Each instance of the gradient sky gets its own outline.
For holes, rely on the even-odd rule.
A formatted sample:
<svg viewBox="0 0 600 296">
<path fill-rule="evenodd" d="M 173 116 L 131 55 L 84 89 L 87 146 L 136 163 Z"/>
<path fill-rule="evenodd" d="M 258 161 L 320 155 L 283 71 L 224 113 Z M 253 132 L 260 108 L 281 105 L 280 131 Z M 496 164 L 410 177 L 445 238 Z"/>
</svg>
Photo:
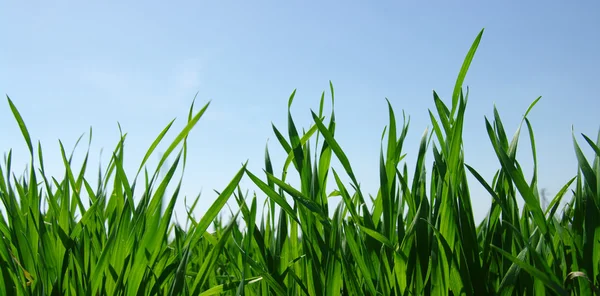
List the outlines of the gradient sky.
<svg viewBox="0 0 600 296">
<path fill-rule="evenodd" d="M 286 131 L 287 100 L 293 89 L 298 89 L 292 110 L 298 126 L 307 128 L 311 125 L 310 109 L 317 111 L 322 90 L 329 96 L 329 79 L 334 83 L 336 98 L 337 138 L 352 163 L 365 193 L 377 194 L 380 135 L 388 119 L 385 98 L 391 101 L 400 122 L 403 109 L 412 121 L 405 147 L 409 169 L 412 173 L 419 140 L 430 123 L 428 109 L 434 109 L 432 89 L 448 102 L 458 71 L 473 40 L 482 28 L 486 29 L 465 83 L 470 89 L 464 132 L 466 162 L 476 168 L 489 182 L 499 166 L 485 129 L 484 116 L 491 117 L 495 103 L 511 138 L 529 104 L 539 96 L 543 98 L 529 115 L 535 131 L 539 165 L 539 186 L 552 195 L 576 173 L 576 160 L 573 152 L 572 127 L 587 155 L 590 151 L 579 133 L 595 138 L 600 127 L 597 88 L 600 83 L 600 2 L 596 1 L 271 1 L 124 1 L 34 1 L 6 1 L 0 10 L 0 93 L 9 95 L 20 110 L 33 139 L 42 143 L 47 171 L 60 179 L 63 173 L 58 142 L 60 138 L 69 152 L 80 135 L 93 128 L 89 179 L 95 180 L 100 149 L 104 148 L 103 165 L 119 138 L 118 121 L 128 136 L 126 144 L 126 170 L 134 174 L 149 144 L 171 119 L 177 118 L 169 140 L 184 126 L 189 107 L 197 91 L 196 110 L 211 100 L 209 110 L 190 135 L 190 152 L 182 192 L 190 199 L 203 192 L 196 215 L 201 215 L 215 199 L 214 190 L 222 190 L 247 159 L 253 172 L 261 173 L 267 139 L 278 175 L 283 163 L 283 154 L 271 129 L 271 123 Z M 29 161 L 26 146 L 5 99 L 0 104 L 1 153 L 13 148 L 15 174 L 21 173 Z M 483 219 L 490 205 L 490 196 L 470 177 L 476 220 Z M 531 174 L 531 158 L 527 130 L 523 130 L 519 156 L 528 178 Z M 183 202 L 178 203 L 178 217 L 184 214 Z M 247 177 L 241 186 L 253 190 Z M 83 141 L 78 151 L 85 152 L 87 141 Z M 77 167 L 81 162 L 81 152 L 75 160 Z"/>
</svg>

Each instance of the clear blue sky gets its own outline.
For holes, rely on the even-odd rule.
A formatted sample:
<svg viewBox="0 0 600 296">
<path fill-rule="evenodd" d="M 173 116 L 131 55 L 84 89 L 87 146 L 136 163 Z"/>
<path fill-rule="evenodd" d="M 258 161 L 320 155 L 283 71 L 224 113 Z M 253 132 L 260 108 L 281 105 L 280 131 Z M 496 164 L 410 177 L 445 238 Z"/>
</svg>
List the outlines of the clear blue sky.
<svg viewBox="0 0 600 296">
<path fill-rule="evenodd" d="M 336 91 L 337 138 L 349 157 L 366 193 L 376 194 L 381 131 L 387 123 L 386 96 L 399 116 L 403 109 L 412 121 L 406 145 L 407 161 L 412 172 L 420 137 L 429 124 L 428 109 L 434 109 L 431 90 L 435 89 L 447 103 L 459 69 L 471 43 L 482 28 L 486 30 L 464 85 L 471 87 L 464 132 L 466 158 L 489 182 L 499 165 L 485 131 L 484 116 L 490 117 L 495 103 L 511 137 L 528 105 L 539 96 L 544 96 L 530 115 L 538 146 L 540 187 L 553 194 L 577 171 L 570 131 L 573 126 L 578 137 L 581 132 L 595 138 L 600 126 L 597 87 L 600 81 L 600 1 L 460 1 L 229 1 L 180 1 L 169 3 L 162 1 L 95 1 L 45 1 L 39 2 L 7 1 L 0 10 L 0 93 L 9 95 L 22 113 L 33 139 L 42 141 L 48 171 L 60 178 L 63 172 L 57 142 L 60 138 L 70 151 L 77 137 L 94 127 L 89 178 L 95 180 L 100 149 L 104 147 L 103 164 L 119 139 L 118 122 L 128 134 L 126 168 L 133 174 L 149 144 L 171 119 L 178 117 L 173 132 L 181 129 L 196 91 L 198 108 L 212 99 L 210 108 L 191 135 L 188 164 L 183 191 L 190 198 L 203 191 L 199 216 L 214 200 L 213 188 L 221 191 L 248 158 L 251 170 L 261 173 L 267 138 L 278 172 L 284 158 L 271 129 L 271 121 L 285 131 L 287 100 L 293 89 L 299 89 L 292 111 L 300 127 L 310 127 L 310 109 L 318 110 L 320 95 L 332 80 Z M 14 170 L 18 175 L 29 161 L 25 145 L 5 99 L 0 104 L 1 151 L 14 150 Z M 490 198 L 471 177 L 476 218 L 480 220 L 489 209 Z M 531 154 L 524 130 L 519 158 L 531 176 Z M 183 215 L 183 203 L 178 204 L 178 216 Z M 248 178 L 241 185 L 252 190 Z"/>
</svg>

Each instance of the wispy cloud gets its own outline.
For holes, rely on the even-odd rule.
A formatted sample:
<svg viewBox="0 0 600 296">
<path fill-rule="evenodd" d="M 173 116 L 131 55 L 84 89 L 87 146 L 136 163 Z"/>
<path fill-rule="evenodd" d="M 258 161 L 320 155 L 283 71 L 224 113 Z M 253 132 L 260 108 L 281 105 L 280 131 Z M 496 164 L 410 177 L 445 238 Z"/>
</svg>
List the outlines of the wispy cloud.
<svg viewBox="0 0 600 296">
<path fill-rule="evenodd" d="M 201 90 L 200 88 L 203 86 L 204 68 L 201 59 L 196 57 L 197 58 L 189 58 L 182 61 L 173 66 L 172 74 L 169 80 L 171 83 L 170 87 L 169 87 L 171 94 L 179 98 L 184 98 L 187 103 L 190 96 Z"/>
<path fill-rule="evenodd" d="M 175 89 L 179 92 L 183 92 L 196 91 L 202 86 L 202 78 L 203 74 L 202 71 L 203 69 L 202 64 L 199 58 L 193 58 L 185 60 L 175 67 L 174 72 L 175 79 L 174 84 Z"/>
<path fill-rule="evenodd" d="M 138 71 L 113 64 L 104 64 L 94 63 L 82 66 L 72 75 L 77 77 L 84 88 L 89 88 L 94 92 L 99 92 L 106 96 L 107 100 L 121 104 L 144 104 L 146 108 L 179 108 L 190 103 L 193 96 L 197 91 L 201 91 L 204 68 L 200 58 L 187 58 L 171 64 L 168 71 Z M 162 81 L 162 84 L 157 84 L 156 81 Z"/>
<path fill-rule="evenodd" d="M 131 87 L 135 79 L 132 75 L 118 69 L 114 69 L 103 67 L 87 67 L 84 69 L 79 71 L 79 80 L 85 85 L 93 87 L 103 91 L 114 92 L 118 92 Z"/>
</svg>

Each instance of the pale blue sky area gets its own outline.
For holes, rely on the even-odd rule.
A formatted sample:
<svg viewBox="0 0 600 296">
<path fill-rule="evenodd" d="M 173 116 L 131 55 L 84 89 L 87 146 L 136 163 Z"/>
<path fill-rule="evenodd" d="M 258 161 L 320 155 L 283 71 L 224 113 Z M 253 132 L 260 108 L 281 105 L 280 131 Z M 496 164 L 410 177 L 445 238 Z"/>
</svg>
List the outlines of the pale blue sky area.
<svg viewBox="0 0 600 296">
<path fill-rule="evenodd" d="M 544 96 L 530 115 L 535 131 L 539 165 L 539 186 L 552 195 L 577 172 L 571 136 L 572 125 L 584 150 L 590 152 L 579 133 L 584 133 L 595 139 L 599 128 L 597 87 L 600 80 L 600 1 L 339 1 L 175 1 L 129 1 L 121 2 L 95 1 L 7 1 L 0 10 L 0 93 L 9 95 L 22 113 L 33 139 L 42 141 L 47 170 L 61 178 L 63 171 L 57 142 L 60 138 L 70 152 L 75 140 L 93 126 L 90 179 L 96 179 L 98 157 L 103 147 L 103 165 L 119 139 L 118 121 L 128 136 L 126 147 L 126 168 L 132 175 L 152 140 L 172 118 L 178 117 L 173 132 L 182 128 L 194 95 L 198 92 L 197 109 L 212 99 L 210 108 L 190 136 L 188 164 L 182 192 L 190 198 L 202 191 L 201 204 L 195 214 L 201 215 L 215 199 L 214 189 L 221 191 L 247 159 L 253 172 L 261 174 L 267 140 L 279 175 L 284 157 L 271 129 L 271 122 L 286 131 L 287 98 L 296 87 L 298 91 L 292 110 L 298 126 L 307 128 L 311 125 L 310 109 L 318 110 L 320 95 L 332 80 L 336 94 L 337 138 L 349 157 L 366 193 L 377 194 L 380 136 L 387 121 L 386 97 L 390 100 L 401 122 L 402 109 L 411 117 L 411 126 L 405 147 L 409 169 L 412 173 L 420 137 L 430 123 L 427 109 L 434 109 L 431 90 L 435 89 L 447 103 L 458 72 L 471 43 L 482 28 L 486 30 L 464 85 L 471 87 L 464 132 L 466 162 L 476 168 L 489 182 L 499 165 L 485 131 L 484 116 L 490 117 L 495 103 L 511 137 L 526 109 L 539 96 Z M 5 99 L 0 104 L 1 152 L 14 149 L 14 171 L 21 173 L 28 161 L 27 149 Z M 479 184 L 470 176 L 475 217 L 480 221 L 487 211 L 491 200 Z M 528 136 L 524 130 L 519 157 L 529 177 L 531 172 Z M 246 177 L 243 188 L 254 189 Z M 178 217 L 184 213 L 182 203 L 178 204 Z M 85 152 L 85 141 L 79 150 Z"/>
</svg>

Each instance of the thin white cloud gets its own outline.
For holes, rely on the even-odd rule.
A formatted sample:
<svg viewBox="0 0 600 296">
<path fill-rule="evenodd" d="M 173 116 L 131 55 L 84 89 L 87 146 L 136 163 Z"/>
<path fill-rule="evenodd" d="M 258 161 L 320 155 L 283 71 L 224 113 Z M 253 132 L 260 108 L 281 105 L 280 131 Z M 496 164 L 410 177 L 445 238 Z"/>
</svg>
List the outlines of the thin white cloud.
<svg viewBox="0 0 600 296">
<path fill-rule="evenodd" d="M 173 87 L 177 95 L 185 95 L 190 93 L 194 93 L 200 90 L 201 85 L 202 87 L 203 66 L 199 58 L 191 58 L 183 61 L 179 64 L 174 67 L 174 83 Z"/>
<path fill-rule="evenodd" d="M 180 109 L 189 106 L 196 92 L 201 91 L 204 68 L 200 58 L 188 58 L 172 64 L 170 71 L 157 71 L 153 73 L 165 73 L 158 76 L 123 68 L 116 65 L 98 64 L 83 65 L 78 71 L 74 72 L 85 88 L 90 88 L 94 92 L 101 92 L 106 96 L 106 100 L 117 101 L 121 104 L 138 104 L 143 103 L 146 107 L 163 109 L 168 108 Z M 158 85 L 155 81 L 162 81 L 163 85 Z M 200 102 L 203 97 L 199 97 Z"/>
<path fill-rule="evenodd" d="M 98 89 L 110 92 L 118 92 L 131 86 L 134 79 L 133 79 L 132 75 L 128 75 L 122 71 L 118 71 L 114 69 L 104 69 L 96 67 L 94 68 L 87 68 L 81 71 L 79 76 L 81 80 L 84 84 L 89 85 Z"/>
</svg>

